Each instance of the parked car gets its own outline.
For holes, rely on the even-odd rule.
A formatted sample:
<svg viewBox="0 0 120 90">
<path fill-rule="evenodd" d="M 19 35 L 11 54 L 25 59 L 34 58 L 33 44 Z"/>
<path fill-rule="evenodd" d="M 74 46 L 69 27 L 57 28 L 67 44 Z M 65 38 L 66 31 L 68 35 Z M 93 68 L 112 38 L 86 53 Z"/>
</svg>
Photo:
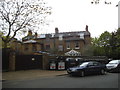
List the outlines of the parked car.
<svg viewBox="0 0 120 90">
<path fill-rule="evenodd" d="M 111 61 L 107 64 L 106 65 L 107 71 L 110 72 L 120 72 L 120 60 L 113 60 Z"/>
<path fill-rule="evenodd" d="M 70 68 L 67 69 L 67 73 L 71 75 L 78 75 L 83 76 L 91 74 L 105 74 L 106 70 L 106 68 L 105 64 L 102 64 L 98 62 L 92 61 L 88 61 L 90 62 L 84 62 L 77 66 Z"/>
<path fill-rule="evenodd" d="M 79 64 L 76 63 L 78 63 L 75 58 L 66 58 L 67 69 L 68 68 L 73 67 Z"/>
</svg>

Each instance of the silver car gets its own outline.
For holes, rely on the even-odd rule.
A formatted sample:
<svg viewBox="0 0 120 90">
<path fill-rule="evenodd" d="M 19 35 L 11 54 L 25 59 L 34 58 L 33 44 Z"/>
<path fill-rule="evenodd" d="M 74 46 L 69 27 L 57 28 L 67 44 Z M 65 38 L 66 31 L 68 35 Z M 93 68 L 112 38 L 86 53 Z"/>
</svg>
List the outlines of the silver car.
<svg viewBox="0 0 120 90">
<path fill-rule="evenodd" d="M 107 71 L 110 72 L 120 72 L 120 60 L 113 60 L 111 61 L 107 64 L 106 65 Z"/>
</svg>

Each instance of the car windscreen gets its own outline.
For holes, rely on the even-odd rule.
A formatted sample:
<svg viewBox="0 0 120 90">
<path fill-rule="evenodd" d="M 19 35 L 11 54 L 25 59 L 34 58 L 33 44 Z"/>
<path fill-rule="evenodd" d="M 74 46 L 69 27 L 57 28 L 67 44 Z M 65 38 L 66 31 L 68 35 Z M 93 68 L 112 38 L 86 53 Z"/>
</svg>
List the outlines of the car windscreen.
<svg viewBox="0 0 120 90">
<path fill-rule="evenodd" d="M 85 62 L 79 65 L 80 66 L 87 66 L 89 62 Z"/>
<path fill-rule="evenodd" d="M 118 60 L 112 60 L 114 61 L 110 61 L 109 64 L 116 64 L 120 63 L 120 61 Z"/>
</svg>

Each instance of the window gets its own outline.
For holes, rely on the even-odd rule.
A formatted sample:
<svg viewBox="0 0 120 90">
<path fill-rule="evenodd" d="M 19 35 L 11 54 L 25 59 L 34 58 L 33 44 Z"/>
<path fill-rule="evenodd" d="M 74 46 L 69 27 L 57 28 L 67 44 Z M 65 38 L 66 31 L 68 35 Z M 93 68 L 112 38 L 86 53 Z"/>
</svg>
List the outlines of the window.
<svg viewBox="0 0 120 90">
<path fill-rule="evenodd" d="M 50 50 L 50 45 L 46 45 L 46 50 Z"/>
<path fill-rule="evenodd" d="M 93 65 L 96 66 L 100 65 L 100 63 L 94 62 Z"/>
<path fill-rule="evenodd" d="M 50 38 L 46 38 L 46 41 L 47 43 L 50 42 Z"/>
<path fill-rule="evenodd" d="M 25 44 L 24 49 L 26 51 L 28 51 L 29 47 L 27 44 Z"/>
<path fill-rule="evenodd" d="M 79 49 L 79 43 L 77 42 L 75 42 L 75 49 Z"/>
<path fill-rule="evenodd" d="M 70 42 L 67 42 L 66 45 L 67 49 L 70 49 Z"/>
<path fill-rule="evenodd" d="M 59 35 L 59 40 L 63 40 L 63 36 L 61 35 Z"/>
<path fill-rule="evenodd" d="M 63 51 L 63 45 L 59 45 L 58 48 L 59 51 Z"/>
<path fill-rule="evenodd" d="M 91 62 L 87 65 L 91 66 L 95 65 Z"/>
<path fill-rule="evenodd" d="M 84 39 L 84 33 L 81 33 L 80 35 L 80 39 Z"/>
<path fill-rule="evenodd" d="M 32 46 L 32 50 L 35 51 L 37 50 L 36 45 L 34 43 Z"/>
</svg>

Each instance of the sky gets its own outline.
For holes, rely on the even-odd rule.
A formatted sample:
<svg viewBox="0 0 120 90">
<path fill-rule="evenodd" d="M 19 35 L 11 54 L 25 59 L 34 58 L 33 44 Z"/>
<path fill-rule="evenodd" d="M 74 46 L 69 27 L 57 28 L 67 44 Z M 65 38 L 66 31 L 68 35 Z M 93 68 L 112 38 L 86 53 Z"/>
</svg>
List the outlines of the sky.
<svg viewBox="0 0 120 90">
<path fill-rule="evenodd" d="M 118 27 L 118 7 L 115 6 L 117 5 L 119 0 L 106 0 L 106 1 L 110 1 L 113 3 L 110 5 L 105 5 L 104 2 L 105 0 L 100 0 L 100 3 L 96 5 L 91 3 L 92 0 L 44 0 L 46 1 L 48 5 L 52 7 L 52 13 L 48 18 L 48 19 L 50 22 L 48 26 L 41 27 L 41 30 L 37 33 L 41 34 L 46 33 L 54 33 L 55 31 L 55 27 L 58 27 L 60 33 L 61 32 L 79 31 L 83 31 L 85 30 L 85 26 L 88 25 L 88 28 L 91 34 L 91 37 L 99 37 L 104 31 L 108 31 L 110 32 L 115 31 Z"/>
</svg>

